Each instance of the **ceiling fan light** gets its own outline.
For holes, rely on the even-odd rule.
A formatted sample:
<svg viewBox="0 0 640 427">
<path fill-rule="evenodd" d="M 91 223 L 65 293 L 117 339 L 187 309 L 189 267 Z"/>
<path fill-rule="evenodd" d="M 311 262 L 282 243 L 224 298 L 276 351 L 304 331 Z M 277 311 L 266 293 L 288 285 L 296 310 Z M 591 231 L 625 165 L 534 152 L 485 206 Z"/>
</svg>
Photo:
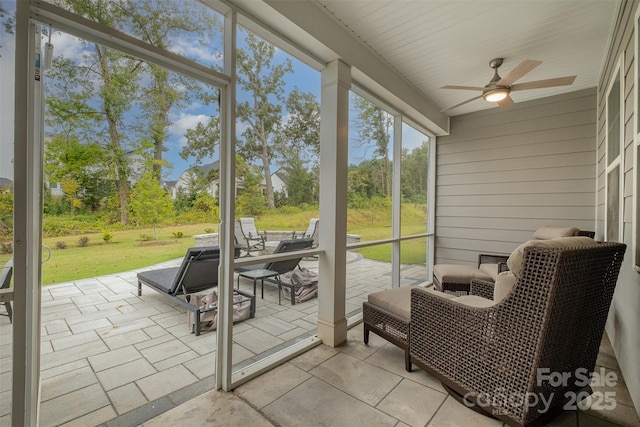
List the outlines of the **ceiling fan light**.
<svg viewBox="0 0 640 427">
<path fill-rule="evenodd" d="M 497 102 L 501 101 L 507 97 L 509 93 L 508 89 L 504 88 L 497 88 L 489 91 L 483 94 L 484 99 L 489 102 Z"/>
</svg>

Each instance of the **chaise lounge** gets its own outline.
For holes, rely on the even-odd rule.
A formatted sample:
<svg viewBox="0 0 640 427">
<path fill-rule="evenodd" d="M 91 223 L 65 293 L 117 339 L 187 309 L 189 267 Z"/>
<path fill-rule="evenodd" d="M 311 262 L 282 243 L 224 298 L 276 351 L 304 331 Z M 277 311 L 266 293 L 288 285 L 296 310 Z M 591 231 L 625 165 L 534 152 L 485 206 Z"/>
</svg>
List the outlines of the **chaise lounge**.
<svg viewBox="0 0 640 427">
<path fill-rule="evenodd" d="M 142 296 L 142 284 L 148 286 L 168 297 L 186 309 L 195 313 L 195 335 L 200 335 L 201 329 L 201 314 L 212 311 L 217 310 L 217 304 L 212 304 L 202 307 L 198 304 L 191 304 L 188 299 L 191 295 L 216 288 L 218 284 L 218 271 L 220 256 L 219 246 L 210 247 L 193 247 L 188 249 L 180 267 L 174 267 L 158 269 L 141 272 L 137 274 L 138 284 L 138 296 Z M 255 314 L 255 295 L 237 289 L 233 294 L 241 298 L 234 298 L 234 310 L 244 310 L 248 307 L 249 317 L 253 318 Z M 240 248 L 235 247 L 235 257 L 239 256 Z"/>
</svg>

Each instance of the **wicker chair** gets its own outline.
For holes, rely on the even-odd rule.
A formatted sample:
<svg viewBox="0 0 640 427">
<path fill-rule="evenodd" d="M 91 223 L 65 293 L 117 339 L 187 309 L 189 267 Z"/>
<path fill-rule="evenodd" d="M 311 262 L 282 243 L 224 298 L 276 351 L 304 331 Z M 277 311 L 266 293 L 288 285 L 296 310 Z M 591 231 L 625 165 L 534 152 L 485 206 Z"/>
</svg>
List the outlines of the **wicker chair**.
<svg viewBox="0 0 640 427">
<path fill-rule="evenodd" d="M 445 264 L 438 264 L 434 265 L 433 284 L 437 290 L 457 294 L 468 294 L 471 281 L 475 279 L 486 281 L 495 282 L 497 275 L 502 272 L 507 270 L 506 261 L 509 255 L 485 254 L 479 254 L 477 264 L 477 268 L 469 265 Z M 540 240 L 544 240 L 576 236 L 589 237 L 592 239 L 596 236 L 594 231 L 584 231 L 574 227 L 541 226 L 533 233 L 533 239 Z"/>
<path fill-rule="evenodd" d="M 569 237 L 568 241 L 581 240 L 580 247 L 571 242 L 562 247 L 557 241 L 531 241 L 521 246 L 520 266 L 512 253 L 509 266 L 515 279 L 513 288 L 499 302 L 489 301 L 476 295 L 476 282 L 472 282 L 471 295 L 448 299 L 415 287 L 411 292 L 409 355 L 412 362 L 440 380 L 450 393 L 467 405 L 513 425 L 522 426 L 542 423 L 556 415 L 570 399 L 578 393 L 591 394 L 591 389 L 577 372 L 593 372 L 611 301 L 626 246 L 622 244 L 589 242 L 583 237 Z M 557 385 L 538 375 L 542 372 L 570 374 L 567 384 Z M 546 409 L 539 398 L 535 405 L 519 405 L 516 399 L 523 396 L 543 397 L 551 402 Z"/>
</svg>

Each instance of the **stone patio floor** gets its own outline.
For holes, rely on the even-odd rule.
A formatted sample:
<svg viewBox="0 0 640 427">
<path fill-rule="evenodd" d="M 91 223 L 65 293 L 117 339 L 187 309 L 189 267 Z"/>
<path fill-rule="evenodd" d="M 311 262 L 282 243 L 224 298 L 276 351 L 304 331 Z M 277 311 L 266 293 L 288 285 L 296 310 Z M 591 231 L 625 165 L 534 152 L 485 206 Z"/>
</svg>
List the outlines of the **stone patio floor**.
<svg viewBox="0 0 640 427">
<path fill-rule="evenodd" d="M 439 383 L 416 367 L 412 373 L 404 372 L 402 351 L 373 334 L 368 347 L 362 343 L 362 325 L 350 329 L 348 343 L 336 349 L 322 345 L 241 386 L 232 393 L 214 392 L 215 331 L 203 332 L 198 338 L 188 330 L 186 311 L 152 290 L 143 288 L 143 296 L 137 297 L 136 270 L 122 273 L 43 287 L 40 426 L 216 425 L 339 426 L 367 425 L 474 426 L 502 426 L 500 422 L 479 415 L 449 398 Z M 233 363 L 235 368 L 246 366 L 304 337 L 315 334 L 317 314 L 317 298 L 291 307 L 289 302 L 278 305 L 276 288 L 265 284 L 265 299 L 260 299 L 258 290 L 256 317 L 234 325 Z M 612 411 L 583 410 L 566 414 L 551 425 L 558 426 L 640 426 L 610 346 L 605 338 L 597 365 L 616 372 L 621 380 L 615 388 L 616 406 Z M 349 253 L 348 268 L 347 312 L 358 312 L 367 294 L 390 286 L 390 264 L 363 259 L 359 254 Z M 6 317 L 0 317 L 0 384 L 10 384 L 10 325 Z M 426 280 L 423 266 L 403 266 L 402 285 L 421 283 Z M 0 426 L 9 425 L 6 409 L 10 391 L 2 389 L 0 395 Z M 304 260 L 304 266 L 317 269 L 317 260 Z M 252 291 L 252 281 L 241 281 L 241 288 Z M 154 266 L 158 268 L 177 265 L 180 259 Z"/>
</svg>

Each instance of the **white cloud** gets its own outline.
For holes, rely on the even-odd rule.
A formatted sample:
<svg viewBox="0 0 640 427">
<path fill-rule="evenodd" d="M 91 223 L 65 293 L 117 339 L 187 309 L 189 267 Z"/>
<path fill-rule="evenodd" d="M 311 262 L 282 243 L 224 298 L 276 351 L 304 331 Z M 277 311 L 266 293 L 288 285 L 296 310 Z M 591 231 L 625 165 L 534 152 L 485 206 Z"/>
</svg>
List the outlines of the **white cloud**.
<svg viewBox="0 0 640 427">
<path fill-rule="evenodd" d="M 186 145 L 187 141 L 185 137 L 187 130 L 195 128 L 200 122 L 204 125 L 210 121 L 211 117 L 204 114 L 197 114 L 197 115 L 185 113 L 179 113 L 178 117 L 171 117 L 172 124 L 166 128 L 169 135 L 176 136 L 181 147 Z"/>
<path fill-rule="evenodd" d="M 81 40 L 74 36 L 54 30 L 52 35 L 51 42 L 54 46 L 54 56 L 63 56 L 78 64 L 84 64 L 85 60 L 85 56 L 89 55 L 93 52 L 87 46 L 83 44 Z M 43 44 L 47 39 L 43 37 Z"/>
<path fill-rule="evenodd" d="M 206 65 L 221 65 L 223 61 L 223 57 L 222 52 L 218 52 L 213 49 L 212 51 L 212 46 L 203 46 L 196 40 L 192 38 L 175 38 L 170 41 L 170 45 L 168 49 L 172 52 Z"/>
</svg>

